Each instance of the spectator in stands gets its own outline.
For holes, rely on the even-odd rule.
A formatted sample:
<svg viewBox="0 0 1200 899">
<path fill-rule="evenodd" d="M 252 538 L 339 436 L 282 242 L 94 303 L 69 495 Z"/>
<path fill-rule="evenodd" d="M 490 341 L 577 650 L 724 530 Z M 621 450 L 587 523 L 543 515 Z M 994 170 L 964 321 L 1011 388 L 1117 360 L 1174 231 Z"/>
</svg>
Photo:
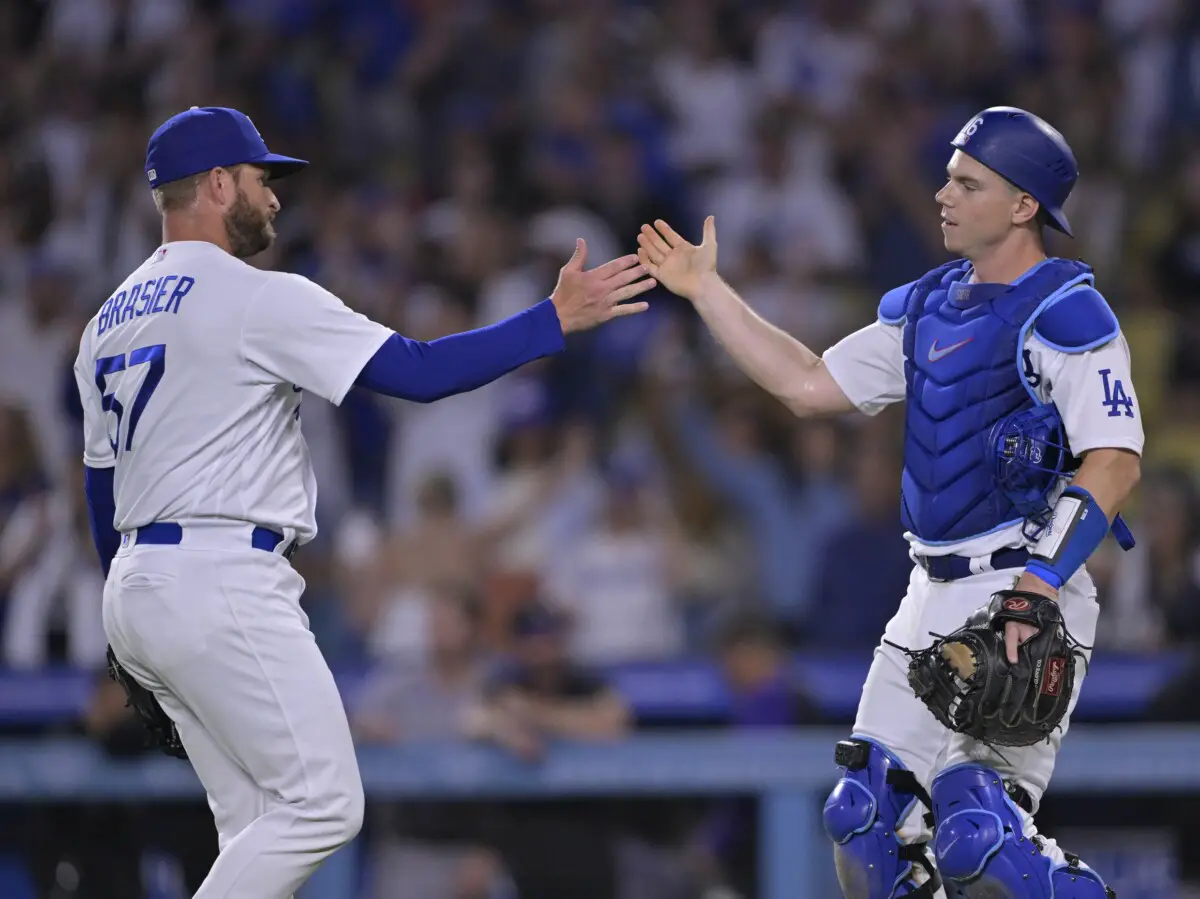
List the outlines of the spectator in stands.
<svg viewBox="0 0 1200 899">
<path fill-rule="evenodd" d="M 485 564 L 507 571 L 526 571 L 542 579 L 591 525 L 600 506 L 601 489 L 593 467 L 595 435 L 584 425 L 569 426 L 558 420 L 549 383 L 519 374 L 506 395 L 496 447 L 497 473 L 480 527 L 486 536 Z"/>
<path fill-rule="evenodd" d="M 946 255 L 934 216 L 930 216 L 931 198 L 945 174 L 922 165 L 921 153 L 926 142 L 931 140 L 929 111 L 921 101 L 916 86 L 893 82 L 884 72 L 876 86 L 864 95 L 852 122 L 855 129 L 852 188 L 864 235 L 867 276 L 872 286 L 882 292 L 914 278 L 943 261 Z"/>
<path fill-rule="evenodd" d="M 427 665 L 403 665 L 393 662 L 380 665 L 369 678 L 353 707 L 351 722 L 358 741 L 383 744 L 456 740 L 465 734 L 471 712 L 480 702 L 486 662 L 480 647 L 477 604 L 464 591 L 439 595 L 429 604 L 430 650 Z M 370 882 L 374 884 L 372 895 L 378 899 L 484 899 L 503 875 L 497 856 L 482 845 L 490 809 L 478 804 L 386 803 L 372 805 L 370 828 L 375 835 L 370 850 Z"/>
<path fill-rule="evenodd" d="M 41 467 L 28 417 L 20 407 L 0 404 L 0 597 L 7 596 L 23 574 L 34 564 L 51 531 L 50 498 L 47 481 Z"/>
<path fill-rule="evenodd" d="M 476 712 L 469 727 L 474 736 L 490 738 L 528 759 L 539 758 L 548 739 L 607 740 L 624 736 L 630 724 L 630 711 L 622 698 L 594 673 L 572 662 L 568 653 L 570 619 L 566 612 L 536 600 L 518 611 L 512 622 L 513 648 L 510 661 L 490 680 L 486 701 Z"/>
<path fill-rule="evenodd" d="M 446 589 L 433 596 L 429 606 L 429 651 L 424 662 L 393 658 L 376 665 L 353 705 L 352 723 L 357 740 L 374 743 L 388 743 L 448 739 L 462 736 L 469 712 L 480 700 L 486 661 L 480 642 L 478 605 L 464 587 L 456 590 Z"/>
<path fill-rule="evenodd" d="M 793 629 L 801 629 L 817 585 L 822 541 L 846 518 L 849 500 L 833 469 L 836 453 L 820 452 L 823 446 L 837 443 L 836 430 L 827 422 L 804 422 L 795 426 L 793 470 L 766 446 L 762 424 L 736 394 L 722 401 L 713 417 L 691 398 L 681 394 L 672 400 L 667 411 L 674 445 L 705 481 L 731 506 L 748 532 L 756 565 L 757 587 L 765 608 L 778 620 Z"/>
<path fill-rule="evenodd" d="M 614 129 L 606 132 L 598 141 L 596 184 L 594 191 L 594 204 L 616 235 L 635 234 L 642 223 L 666 215 L 669 208 L 656 194 L 663 188 L 648 178 L 649 173 L 640 155 L 640 149 L 634 134 Z"/>
<path fill-rule="evenodd" d="M 749 557 L 750 547 L 736 520 L 701 484 L 683 472 L 684 477 L 671 477 L 670 500 L 679 523 L 679 555 L 676 567 L 676 601 L 683 616 L 686 633 L 686 652 L 691 655 L 708 653 L 715 624 L 738 610 L 757 606 Z"/>
<path fill-rule="evenodd" d="M 727 622 L 717 638 L 718 659 L 726 682 L 731 692 L 730 725 L 740 728 L 773 728 L 820 723 L 820 712 L 789 664 L 790 658 L 780 628 L 768 619 L 754 614 L 744 614 Z"/>
<path fill-rule="evenodd" d="M 876 419 L 863 427 L 852 460 L 854 501 L 853 518 L 830 535 L 825 543 L 814 599 L 820 610 L 809 616 L 807 635 L 813 644 L 826 648 L 867 648 L 873 646 L 905 593 L 912 567 L 899 516 L 900 459 L 885 429 L 889 420 Z"/>
<path fill-rule="evenodd" d="M 24 411 L 39 466 L 48 479 L 61 478 L 77 460 L 61 408 L 60 394 L 61 372 L 77 349 L 81 329 L 70 315 L 73 294 L 78 278 L 71 260 L 52 257 L 43 252 L 28 257 L 22 270 L 15 272 L 9 284 L 0 282 L 0 291 L 19 285 L 19 294 L 8 296 L 0 295 L 0 403 L 15 406 Z"/>
<path fill-rule="evenodd" d="M 766 111 L 757 125 L 749 163 L 722 180 L 710 199 L 711 211 L 722 225 L 722 266 L 743 267 L 756 244 L 761 242 L 771 261 L 782 271 L 813 273 L 841 273 L 860 263 L 862 246 L 853 207 L 846 195 L 820 163 L 810 163 L 794 140 L 790 121 L 776 109 Z"/>
<path fill-rule="evenodd" d="M 586 428 L 554 428 L 544 417 L 542 386 L 536 383 L 523 385 L 533 390 L 534 409 L 509 421 L 513 428 L 501 448 L 512 455 L 513 467 L 499 478 L 488 513 L 481 521 L 469 521 L 462 508 L 458 483 L 445 471 L 433 471 L 417 488 L 415 520 L 381 536 L 373 521 L 363 517 L 341 524 L 343 575 L 354 623 L 367 638 L 369 652 L 375 657 L 404 656 L 419 660 L 428 643 L 427 609 L 429 594 L 444 589 L 478 589 L 486 575 L 521 574 L 540 584 L 546 571 L 563 555 L 590 523 L 595 487 L 591 464 L 591 434 Z M 489 607 L 489 616 L 503 611 Z M 518 396 L 524 388 L 511 385 Z"/>
<path fill-rule="evenodd" d="M 361 522 L 363 547 L 346 547 L 345 576 L 353 620 L 360 631 L 367 635 L 368 650 L 376 658 L 397 657 L 419 662 L 428 648 L 430 633 L 428 623 L 430 598 L 435 592 L 468 590 L 478 583 L 481 569 L 478 539 L 460 513 L 457 485 L 449 476 L 439 472 L 425 479 L 418 488 L 417 503 L 418 515 L 412 525 L 380 537 L 369 522 Z"/>
<path fill-rule="evenodd" d="M 73 469 L 66 490 L 59 491 L 44 503 L 45 516 L 38 531 L 29 535 L 32 542 L 19 552 L 27 562 L 12 583 L 2 633 L 3 661 L 9 667 L 27 669 L 41 667 L 50 661 L 67 662 L 76 667 L 97 671 L 104 666 L 107 642 L 100 609 L 105 579 L 93 547 L 81 467 Z M 5 538 L 0 540 L 0 556 L 15 551 Z"/>
<path fill-rule="evenodd" d="M 568 620 L 562 613 L 540 602 L 524 607 L 514 620 L 514 650 L 511 662 L 493 678 L 471 728 L 476 736 L 489 739 L 532 762 L 539 758 L 549 740 L 597 741 L 617 740 L 629 731 L 631 713 L 624 700 L 604 680 L 572 663 L 567 652 Z M 612 899 L 616 876 L 614 830 L 600 811 L 584 802 L 511 803 L 504 807 L 490 842 L 504 860 L 521 899 Z"/>
<path fill-rule="evenodd" d="M 1175 178 L 1171 198 L 1173 206 L 1165 233 L 1153 260 L 1155 277 L 1169 312 L 1173 315 L 1173 342 L 1170 371 L 1177 405 L 1173 415 L 1195 420 L 1200 414 L 1200 322 L 1196 313 L 1200 299 L 1200 261 L 1194 249 L 1200 237 L 1200 143 L 1193 142 Z"/>
<path fill-rule="evenodd" d="M 1142 481 L 1139 505 L 1143 510 L 1137 526 L 1138 546 L 1128 552 L 1117 553 L 1109 589 L 1104 595 L 1097 636 L 1100 646 L 1133 651 L 1150 651 L 1180 644 L 1200 646 L 1200 493 L 1191 474 L 1175 467 L 1151 472 Z"/>
<path fill-rule="evenodd" d="M 790 668 L 782 632 L 766 618 L 750 614 L 736 617 L 725 624 L 718 638 L 718 656 L 730 694 L 729 726 L 736 729 L 765 729 L 788 728 L 821 723 L 820 712 Z M 718 802 L 702 824 L 692 842 L 688 857 L 691 874 L 706 887 L 720 882 L 745 898 L 758 896 L 756 818 L 754 800 L 731 799 Z"/>
<path fill-rule="evenodd" d="M 680 654 L 684 644 L 683 614 L 676 602 L 683 548 L 678 526 L 665 504 L 655 502 L 645 475 L 630 464 L 616 463 L 605 474 L 605 507 L 600 521 L 570 552 L 569 557 L 555 567 L 556 575 L 548 587 L 557 601 L 572 616 L 571 651 L 574 660 L 588 665 L 664 660 Z"/>
<path fill-rule="evenodd" d="M 672 152 L 675 163 L 700 182 L 743 161 L 762 94 L 751 70 L 736 54 L 731 30 L 721 27 L 716 4 L 710 2 L 664 3 L 663 38 L 667 47 L 657 57 L 654 74 L 657 88 L 673 117 Z"/>
</svg>

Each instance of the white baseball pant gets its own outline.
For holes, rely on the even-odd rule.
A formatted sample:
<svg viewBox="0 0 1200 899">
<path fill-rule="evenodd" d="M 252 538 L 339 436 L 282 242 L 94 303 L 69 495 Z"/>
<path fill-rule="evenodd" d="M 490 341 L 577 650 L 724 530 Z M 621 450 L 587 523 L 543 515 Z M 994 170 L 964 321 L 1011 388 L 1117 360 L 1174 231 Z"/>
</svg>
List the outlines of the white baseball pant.
<svg viewBox="0 0 1200 899">
<path fill-rule="evenodd" d="M 329 668 L 318 649 L 300 603 L 305 581 L 281 555 L 251 548 L 249 524 L 186 528 L 179 546 L 138 546 L 130 536 L 115 557 L 104 591 L 104 625 L 116 657 L 140 683 L 152 691 L 175 723 L 197 774 L 206 791 L 218 833 L 220 854 L 194 899 L 289 899 L 324 859 L 359 833 L 364 811 L 363 789 L 344 707 Z"/>
<path fill-rule="evenodd" d="M 969 760 L 989 765 L 1027 789 L 1036 807 L 1050 780 L 1057 753 L 1079 695 L 1086 667 L 1079 663 L 1067 719 L 1048 741 L 1031 747 L 1002 748 L 1003 757 L 993 749 L 944 728 L 914 694 L 907 680 L 908 659 L 902 652 L 882 642 L 877 648 L 860 700 L 854 733 L 880 741 L 895 753 L 927 789 L 940 769 Z M 885 629 L 884 640 L 912 649 L 924 649 L 934 642 L 930 632 L 945 635 L 961 627 L 972 613 L 987 603 L 994 591 L 1011 588 L 1021 569 L 986 572 L 951 582 L 933 582 L 922 568 L 914 567 L 907 594 Z M 1099 612 L 1094 584 L 1085 569 L 1080 569 L 1060 591 L 1059 600 L 1067 628 L 1083 645 L 1092 645 Z"/>
<path fill-rule="evenodd" d="M 999 752 L 975 740 L 945 729 L 914 694 L 907 680 L 908 657 L 882 641 L 877 648 L 864 686 L 853 733 L 876 740 L 894 752 L 928 791 L 938 771 L 969 760 L 988 765 L 1029 792 L 1035 812 L 1049 783 L 1060 745 L 1078 698 L 1087 667 L 1079 663 L 1067 717 L 1049 740 L 1030 747 L 1002 747 Z M 988 602 L 994 591 L 1011 588 L 1021 569 L 989 571 L 951 582 L 932 582 L 924 569 L 915 566 L 905 598 L 885 629 L 884 640 L 912 649 L 924 649 L 933 643 L 932 632 L 945 636 L 963 625 L 972 613 Z M 1082 567 L 1061 589 L 1058 597 L 1067 628 L 1081 644 L 1092 646 L 1099 613 L 1095 584 Z M 930 838 L 919 807 L 898 830 L 904 842 Z M 1061 852 L 1053 840 L 1045 840 L 1043 852 L 1061 862 Z M 1036 833 L 1031 816 L 1023 812 L 1026 837 Z"/>
</svg>

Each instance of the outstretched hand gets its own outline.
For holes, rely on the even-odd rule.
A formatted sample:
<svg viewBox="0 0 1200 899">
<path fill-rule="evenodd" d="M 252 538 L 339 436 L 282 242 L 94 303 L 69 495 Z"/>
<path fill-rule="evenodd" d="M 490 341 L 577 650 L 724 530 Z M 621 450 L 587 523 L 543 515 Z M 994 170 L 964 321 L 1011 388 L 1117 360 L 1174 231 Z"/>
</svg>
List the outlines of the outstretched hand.
<svg viewBox="0 0 1200 899">
<path fill-rule="evenodd" d="M 691 244 L 674 231 L 668 223 L 660 219 L 655 221 L 654 227 L 644 224 L 638 237 L 638 257 L 651 275 L 675 294 L 694 300 L 699 292 L 703 278 L 716 272 L 717 246 L 715 220 L 710 216 L 704 221 L 702 241 L 699 246 Z"/>
<path fill-rule="evenodd" d="M 554 304 L 564 333 L 589 329 L 615 318 L 643 312 L 648 309 L 648 302 L 626 302 L 655 287 L 657 282 L 652 278 L 646 277 L 647 269 L 635 255 L 625 255 L 588 271 L 584 271 L 587 254 L 586 242 L 578 238 L 574 253 L 560 271 L 558 282 L 550 299 Z"/>
<path fill-rule="evenodd" d="M 1036 636 L 1039 628 L 1023 622 L 1009 621 L 1005 623 L 1005 641 L 1007 661 L 1011 664 L 1017 664 L 1019 646 Z M 1027 571 L 1022 573 L 1013 589 L 1039 594 L 1050 599 L 1057 599 L 1057 591 L 1035 574 Z"/>
</svg>

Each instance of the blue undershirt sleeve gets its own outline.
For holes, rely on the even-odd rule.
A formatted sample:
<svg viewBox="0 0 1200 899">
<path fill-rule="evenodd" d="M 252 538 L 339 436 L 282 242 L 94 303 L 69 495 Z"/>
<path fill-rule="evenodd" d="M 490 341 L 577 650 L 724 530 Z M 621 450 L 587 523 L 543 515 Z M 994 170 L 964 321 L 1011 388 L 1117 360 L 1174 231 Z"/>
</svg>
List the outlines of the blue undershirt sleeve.
<svg viewBox="0 0 1200 899">
<path fill-rule="evenodd" d="M 120 545 L 120 536 L 114 526 L 115 512 L 114 486 L 115 468 L 96 468 L 85 466 L 85 490 L 89 513 L 89 520 L 94 542 L 104 574 L 107 577 L 111 563 Z"/>
<path fill-rule="evenodd" d="M 359 386 L 389 396 L 425 403 L 478 388 L 531 361 L 560 352 L 566 344 L 553 302 L 548 299 L 528 309 L 490 326 L 448 336 L 429 342 L 417 341 L 395 334 L 386 341 L 364 367 L 355 382 Z"/>
</svg>

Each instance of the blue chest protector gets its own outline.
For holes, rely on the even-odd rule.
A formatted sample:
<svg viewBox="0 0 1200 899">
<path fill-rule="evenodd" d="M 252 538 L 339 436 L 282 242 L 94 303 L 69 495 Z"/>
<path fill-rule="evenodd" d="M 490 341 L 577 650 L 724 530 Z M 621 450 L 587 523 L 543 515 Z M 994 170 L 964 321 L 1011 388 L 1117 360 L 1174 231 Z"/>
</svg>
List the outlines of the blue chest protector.
<svg viewBox="0 0 1200 899">
<path fill-rule="evenodd" d="M 994 455 L 988 441 L 994 426 L 1007 416 L 1039 405 L 1023 355 L 1024 342 L 1043 311 L 1061 303 L 1070 308 L 1053 316 L 1055 334 L 1042 339 L 1063 352 L 1081 352 L 1115 337 L 1116 319 L 1092 286 L 1092 269 L 1080 262 L 1050 258 L 1013 284 L 967 283 L 971 266 L 964 259 L 945 264 L 908 286 L 886 294 L 880 306 L 880 320 L 903 327 L 907 407 L 904 470 L 902 480 L 902 518 L 905 528 L 929 545 L 955 543 L 1020 522 L 1025 517 L 996 485 L 993 475 Z"/>
</svg>

